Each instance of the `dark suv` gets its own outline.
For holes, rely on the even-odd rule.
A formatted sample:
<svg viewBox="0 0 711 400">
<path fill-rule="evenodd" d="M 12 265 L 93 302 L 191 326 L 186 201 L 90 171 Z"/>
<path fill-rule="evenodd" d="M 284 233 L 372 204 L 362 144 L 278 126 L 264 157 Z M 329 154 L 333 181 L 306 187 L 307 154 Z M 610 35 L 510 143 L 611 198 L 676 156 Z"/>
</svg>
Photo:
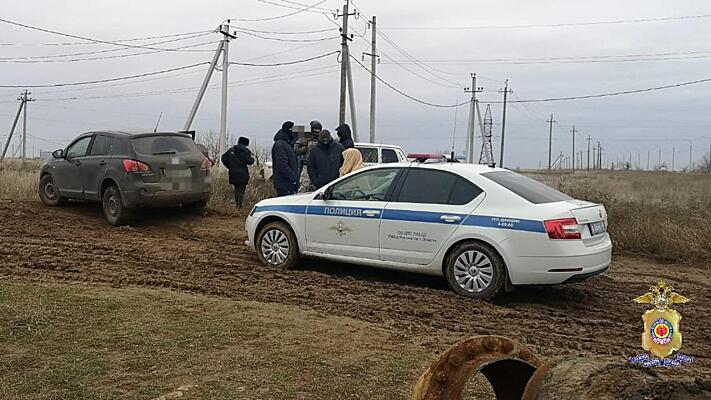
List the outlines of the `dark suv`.
<svg viewBox="0 0 711 400">
<path fill-rule="evenodd" d="M 65 149 L 56 150 L 52 154 L 53 158 L 43 164 L 40 174 L 39 195 L 44 204 L 50 206 L 60 205 L 71 199 L 101 202 L 106 219 L 113 225 L 121 225 L 128 222 L 131 209 L 146 206 L 160 206 L 181 205 L 185 207 L 205 207 L 211 192 L 209 169 L 211 164 L 194 143 L 194 137 L 186 133 L 149 133 L 133 134 L 124 132 L 106 131 L 81 134 Z"/>
</svg>

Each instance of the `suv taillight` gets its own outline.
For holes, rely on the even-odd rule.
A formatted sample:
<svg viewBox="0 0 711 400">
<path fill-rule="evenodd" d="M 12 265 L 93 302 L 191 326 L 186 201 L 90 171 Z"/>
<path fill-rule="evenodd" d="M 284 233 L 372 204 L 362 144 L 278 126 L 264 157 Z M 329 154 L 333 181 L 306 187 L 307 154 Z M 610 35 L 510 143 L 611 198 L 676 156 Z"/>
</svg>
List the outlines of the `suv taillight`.
<svg viewBox="0 0 711 400">
<path fill-rule="evenodd" d="M 147 172 L 151 171 L 150 167 L 146 164 L 136 160 L 124 159 L 123 164 L 124 170 L 127 172 Z"/>
<path fill-rule="evenodd" d="M 203 162 L 202 160 L 201 169 L 204 170 L 208 170 L 211 168 L 212 164 L 211 162 L 208 158 L 204 158 Z"/>
<path fill-rule="evenodd" d="M 544 223 L 545 229 L 550 239 L 581 239 L 581 234 L 579 226 L 575 218 L 563 218 L 565 219 L 546 220 Z"/>
</svg>

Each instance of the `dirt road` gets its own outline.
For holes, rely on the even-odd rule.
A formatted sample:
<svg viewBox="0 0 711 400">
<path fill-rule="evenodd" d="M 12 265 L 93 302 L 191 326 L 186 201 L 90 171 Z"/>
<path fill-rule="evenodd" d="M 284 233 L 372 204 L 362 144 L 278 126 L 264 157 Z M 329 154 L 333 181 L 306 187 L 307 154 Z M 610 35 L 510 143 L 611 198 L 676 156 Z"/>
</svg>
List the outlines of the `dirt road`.
<svg viewBox="0 0 711 400">
<path fill-rule="evenodd" d="M 574 354 L 618 357 L 622 363 L 626 357 L 640 353 L 641 314 L 646 308 L 630 300 L 643 293 L 659 278 L 665 278 L 692 302 L 677 307 L 683 315 L 684 353 L 697 359 L 686 371 L 709 371 L 711 367 L 711 317 L 711 275 L 708 268 L 661 264 L 644 258 L 617 256 L 609 273 L 575 285 L 520 289 L 505 296 L 493 304 L 461 298 L 449 291 L 443 279 L 384 271 L 336 263 L 305 261 L 299 270 L 283 271 L 262 266 L 244 244 L 243 215 L 223 214 L 211 211 L 206 214 L 186 214 L 179 210 L 159 210 L 142 213 L 137 223 L 129 227 L 113 228 L 104 223 L 98 207 L 93 205 L 73 204 L 63 208 L 47 208 L 39 203 L 2 201 L 0 205 L 0 278 L 81 282 L 119 286 L 133 285 L 163 287 L 240 299 L 298 305 L 337 315 L 348 316 L 380 324 L 402 333 L 403 340 L 419 340 L 421 344 L 441 347 L 440 337 L 465 337 L 476 334 L 501 334 L 528 344 L 542 356 L 552 358 Z"/>
</svg>

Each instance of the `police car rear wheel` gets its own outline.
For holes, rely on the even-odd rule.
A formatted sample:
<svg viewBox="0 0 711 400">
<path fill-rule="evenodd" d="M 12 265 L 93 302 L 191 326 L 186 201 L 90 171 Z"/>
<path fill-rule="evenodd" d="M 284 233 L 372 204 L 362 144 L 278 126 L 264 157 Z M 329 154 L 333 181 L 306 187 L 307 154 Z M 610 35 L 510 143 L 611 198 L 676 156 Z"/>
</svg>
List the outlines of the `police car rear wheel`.
<svg viewBox="0 0 711 400">
<path fill-rule="evenodd" d="M 482 243 L 473 242 L 460 245 L 450 253 L 445 270 L 445 275 L 449 285 L 453 291 L 461 295 L 477 299 L 488 300 L 494 298 L 503 288 L 505 281 L 505 269 L 502 258 L 491 248 Z"/>
<path fill-rule="evenodd" d="M 289 227 L 285 224 L 281 222 L 273 222 L 264 226 L 260 231 L 258 237 L 258 254 L 260 261 L 266 265 L 282 268 L 289 268 L 294 266 L 298 259 L 298 247 L 295 236 Z"/>
</svg>

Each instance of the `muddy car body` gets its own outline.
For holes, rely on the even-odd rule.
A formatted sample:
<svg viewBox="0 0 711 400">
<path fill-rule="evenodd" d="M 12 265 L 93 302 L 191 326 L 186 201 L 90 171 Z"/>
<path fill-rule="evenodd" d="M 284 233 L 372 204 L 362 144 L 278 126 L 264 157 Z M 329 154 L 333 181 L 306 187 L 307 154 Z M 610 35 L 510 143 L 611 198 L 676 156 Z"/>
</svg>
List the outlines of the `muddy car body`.
<svg viewBox="0 0 711 400">
<path fill-rule="evenodd" d="M 144 133 L 134 134 L 123 132 L 105 131 L 85 133 L 79 136 L 64 149 L 56 150 L 51 158 L 41 167 L 39 194 L 44 203 L 52 206 L 61 204 L 68 199 L 101 202 L 107 220 L 114 225 L 127 223 L 131 210 L 140 207 L 181 205 L 189 207 L 205 206 L 211 194 L 211 185 L 209 171 L 211 164 L 195 145 L 191 136 L 183 133 Z"/>
<path fill-rule="evenodd" d="M 607 213 L 602 205 L 576 200 L 541 183 L 508 170 L 461 163 L 409 163 L 370 167 L 339 179 L 317 192 L 265 200 L 257 204 L 246 221 L 249 243 L 264 264 L 287 267 L 295 263 L 299 255 L 311 256 L 410 272 L 444 276 L 454 291 L 465 296 L 487 299 L 493 297 L 507 286 L 553 284 L 578 281 L 606 271 L 611 261 L 611 241 L 607 231 Z"/>
</svg>

